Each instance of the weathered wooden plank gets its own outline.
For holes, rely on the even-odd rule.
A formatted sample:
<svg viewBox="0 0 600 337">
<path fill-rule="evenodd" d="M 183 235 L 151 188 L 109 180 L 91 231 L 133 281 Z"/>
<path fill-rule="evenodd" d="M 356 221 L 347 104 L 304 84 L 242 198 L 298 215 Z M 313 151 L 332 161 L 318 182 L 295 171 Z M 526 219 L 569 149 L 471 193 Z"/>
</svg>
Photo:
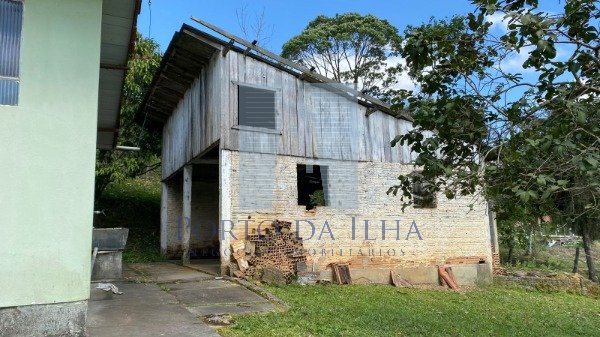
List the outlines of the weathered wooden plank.
<svg viewBox="0 0 600 337">
<path fill-rule="evenodd" d="M 393 119 L 388 123 L 388 127 L 389 137 L 388 144 L 390 144 L 391 158 L 391 162 L 395 162 L 397 163 L 401 161 L 401 150 L 399 144 L 393 147 L 391 145 L 391 140 L 398 134 L 397 127 L 399 126 L 398 121 L 397 119 Z"/>
<path fill-rule="evenodd" d="M 371 148 L 371 152 L 369 158 L 366 160 L 373 161 L 383 161 L 383 153 L 382 142 L 380 142 L 381 134 L 380 130 L 381 126 L 380 119 L 377 114 L 371 114 L 367 119 L 369 126 L 369 133 L 368 137 L 370 138 Z"/>
<path fill-rule="evenodd" d="M 299 152 L 297 140 L 298 129 L 297 125 L 296 102 L 297 102 L 296 87 L 296 79 L 285 73 L 282 77 L 282 88 L 281 92 L 282 102 L 282 112 L 281 117 L 282 129 L 282 138 L 281 136 L 282 150 L 280 153 L 298 156 Z"/>
<path fill-rule="evenodd" d="M 249 57 L 245 57 L 246 61 L 246 66 L 245 73 L 246 77 L 245 79 L 245 83 L 257 85 L 266 85 L 266 66 L 265 64 L 254 59 Z"/>
<path fill-rule="evenodd" d="M 389 124 L 394 123 L 393 117 L 389 119 L 387 115 L 383 116 L 381 113 L 376 116 L 381 116 L 380 120 L 381 124 L 381 128 L 382 134 L 380 135 L 383 149 L 384 151 L 384 162 L 392 162 L 391 148 L 389 140 L 390 139 Z"/>
<path fill-rule="evenodd" d="M 296 122 L 296 133 L 297 134 L 293 135 L 295 145 L 291 145 L 297 149 L 297 155 L 302 157 L 306 156 L 306 110 L 304 98 L 304 82 L 298 79 L 295 80 L 296 94 L 295 114 Z"/>
<path fill-rule="evenodd" d="M 352 136 L 352 120 L 353 116 L 352 109 L 354 105 L 352 101 L 340 96 L 339 95 L 340 100 L 339 111 L 340 109 L 339 118 L 340 128 L 342 132 L 342 142 L 337 146 L 340 147 L 341 159 L 344 160 L 352 160 L 352 151 L 354 139 L 353 141 Z"/>
<path fill-rule="evenodd" d="M 319 101 L 317 95 L 317 90 L 314 85 L 306 85 L 306 96 L 307 108 L 306 112 L 307 122 L 307 152 L 310 144 L 310 149 L 311 157 L 318 158 L 325 158 L 319 150 L 319 144 L 321 136 L 321 123 L 320 121 L 321 117 L 319 107 Z"/>
<path fill-rule="evenodd" d="M 359 116 L 360 112 L 358 108 L 358 104 L 353 104 L 348 106 L 349 130 L 349 137 L 350 145 L 349 149 L 350 155 L 350 160 L 357 161 L 359 160 L 360 144 L 360 131 L 359 133 L 360 120 Z"/>
<path fill-rule="evenodd" d="M 211 71 L 210 82 L 206 84 L 210 89 L 209 103 L 208 108 L 208 116 L 218 116 L 222 113 L 227 112 L 222 110 L 221 101 L 221 74 L 223 62 L 223 59 L 218 53 L 213 56 L 211 60 L 211 65 L 210 69 Z M 206 121 L 207 125 L 205 129 L 212 127 L 220 129 L 220 124 L 211 124 L 221 120 L 217 118 L 208 119 L 207 117 Z M 211 142 L 206 146 L 210 145 L 215 142 Z"/>
<path fill-rule="evenodd" d="M 230 62 L 225 62 L 229 59 L 217 56 L 218 60 L 217 65 L 220 70 L 219 75 L 217 89 L 219 92 L 217 96 L 219 100 L 218 108 L 214 110 L 213 117 L 210 122 L 214 133 L 221 129 L 221 119 L 229 120 L 231 112 L 233 109 L 230 105 L 229 95 L 230 91 L 231 81 Z M 229 133 L 230 128 L 228 128 L 227 133 L 228 135 Z"/>
<path fill-rule="evenodd" d="M 283 134 L 276 137 L 273 135 L 267 136 L 268 142 L 273 142 L 273 144 L 268 144 L 269 150 L 273 150 L 277 153 L 289 153 L 289 146 L 285 152 L 284 148 L 283 133 L 284 124 L 283 121 L 284 117 L 283 106 L 284 98 L 282 92 L 283 81 L 281 70 L 267 65 L 262 62 L 263 68 L 261 71 L 263 73 L 265 86 L 272 89 L 276 90 L 275 97 L 276 128 Z"/>
<path fill-rule="evenodd" d="M 228 83 L 229 99 L 229 111 L 223 116 L 224 120 L 221 139 L 223 148 L 236 148 L 239 143 L 239 135 L 237 130 L 232 129 L 233 126 L 237 125 L 238 101 L 238 95 L 237 84 L 233 83 L 233 81 L 240 83 L 240 75 L 243 76 L 239 71 L 239 63 L 238 53 L 234 52 L 230 52 L 227 57 L 229 61 L 230 77 L 230 82 Z"/>
</svg>

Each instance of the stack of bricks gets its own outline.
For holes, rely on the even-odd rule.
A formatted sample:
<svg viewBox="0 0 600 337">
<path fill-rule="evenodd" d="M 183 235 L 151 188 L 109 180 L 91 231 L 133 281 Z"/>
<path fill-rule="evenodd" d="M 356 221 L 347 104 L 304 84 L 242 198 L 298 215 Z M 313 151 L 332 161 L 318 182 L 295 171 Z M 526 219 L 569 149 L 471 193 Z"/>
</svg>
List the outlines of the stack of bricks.
<svg viewBox="0 0 600 337">
<path fill-rule="evenodd" d="M 233 274 L 238 277 L 244 277 L 257 279 L 261 277 L 263 269 L 270 268 L 278 270 L 282 275 L 286 282 L 290 282 L 298 272 L 306 271 L 306 253 L 303 246 L 303 242 L 302 238 L 297 237 L 297 234 L 291 230 L 291 222 L 274 220 L 270 228 L 266 228 L 264 234 L 260 233 L 254 233 L 243 241 L 243 252 L 241 242 L 232 244 L 233 256 L 237 263 L 234 267 Z"/>
<path fill-rule="evenodd" d="M 493 253 L 492 256 L 493 259 L 492 264 L 494 270 L 501 268 L 500 256 L 499 253 Z"/>
</svg>

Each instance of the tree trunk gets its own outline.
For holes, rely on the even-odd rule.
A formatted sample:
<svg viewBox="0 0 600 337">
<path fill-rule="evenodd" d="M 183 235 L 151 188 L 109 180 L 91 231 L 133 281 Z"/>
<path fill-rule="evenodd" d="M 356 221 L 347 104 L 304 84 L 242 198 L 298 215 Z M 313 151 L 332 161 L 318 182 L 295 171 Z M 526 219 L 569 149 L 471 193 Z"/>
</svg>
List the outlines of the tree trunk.
<svg viewBox="0 0 600 337">
<path fill-rule="evenodd" d="M 589 231 L 586 227 L 582 232 L 583 240 L 584 251 L 586 256 L 586 263 L 587 263 L 589 279 L 594 282 L 598 282 L 598 277 L 596 269 L 594 263 L 592 255 L 592 240 Z"/>
<path fill-rule="evenodd" d="M 580 253 L 580 247 L 576 247 L 575 256 L 573 267 L 573 273 L 578 273 L 578 265 Z"/>
<path fill-rule="evenodd" d="M 527 254 L 528 256 L 532 256 L 533 254 L 533 229 L 531 229 L 529 234 L 528 241 L 529 239 L 528 245 L 528 249 Z"/>
<path fill-rule="evenodd" d="M 507 259 L 508 264 L 512 265 L 513 259 L 513 247 L 514 249 L 513 245 L 510 245 L 509 247 Z"/>
</svg>

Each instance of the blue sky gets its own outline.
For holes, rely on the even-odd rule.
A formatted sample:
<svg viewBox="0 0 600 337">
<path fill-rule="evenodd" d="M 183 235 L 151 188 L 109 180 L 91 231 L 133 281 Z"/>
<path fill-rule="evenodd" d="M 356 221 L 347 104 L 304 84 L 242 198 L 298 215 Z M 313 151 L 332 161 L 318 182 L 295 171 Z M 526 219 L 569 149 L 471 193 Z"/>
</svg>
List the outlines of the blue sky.
<svg viewBox="0 0 600 337">
<path fill-rule="evenodd" d="M 203 30 L 207 30 L 190 19 L 191 16 L 196 16 L 236 35 L 252 40 L 253 38 L 244 35 L 240 27 L 238 16 L 242 9 L 251 23 L 264 12 L 265 25 L 269 28 L 269 39 L 260 43 L 262 47 L 279 54 L 284 43 L 301 32 L 312 19 L 319 15 L 333 16 L 337 13 L 357 12 L 363 14 L 372 14 L 388 21 L 402 32 L 407 25 L 419 25 L 428 21 L 433 17 L 440 19 L 460 14 L 464 15 L 475 10 L 470 0 L 309 0 L 302 1 L 294 0 L 218 0 L 142 0 L 142 10 L 138 20 L 138 31 L 156 40 L 164 51 L 168 45 L 175 31 L 179 30 L 182 24 L 186 23 Z M 506 61 L 505 70 L 522 72 L 525 80 L 534 81 L 538 75 L 520 67 L 526 58 L 528 50 L 524 50 L 519 54 Z M 559 12 L 564 0 L 540 0 L 542 9 L 549 12 Z M 494 24 L 495 33 L 504 33 L 506 28 L 501 15 L 496 14 L 489 18 Z M 413 90 L 414 84 L 405 73 L 399 80 L 399 87 Z"/>
<path fill-rule="evenodd" d="M 160 45 L 164 52 L 174 33 L 185 23 L 200 27 L 189 19 L 191 15 L 199 17 L 239 36 L 243 36 L 239 26 L 236 11 L 240 12 L 242 8 L 246 8 L 246 12 L 251 20 L 257 16 L 264 10 L 266 24 L 273 27 L 271 39 L 262 45 L 273 52 L 279 53 L 283 44 L 292 37 L 298 34 L 312 19 L 321 14 L 331 16 L 337 13 L 354 12 L 365 14 L 369 13 L 387 20 L 402 31 L 408 25 L 416 25 L 428 21 L 430 17 L 441 18 L 471 12 L 474 8 L 468 0 L 333 0 L 278 1 L 272 0 L 222 0 L 218 1 L 196 0 L 151 0 L 151 11 L 148 6 L 149 0 L 143 0 L 142 10 L 138 20 L 138 30 L 144 35 L 153 37 Z"/>
</svg>

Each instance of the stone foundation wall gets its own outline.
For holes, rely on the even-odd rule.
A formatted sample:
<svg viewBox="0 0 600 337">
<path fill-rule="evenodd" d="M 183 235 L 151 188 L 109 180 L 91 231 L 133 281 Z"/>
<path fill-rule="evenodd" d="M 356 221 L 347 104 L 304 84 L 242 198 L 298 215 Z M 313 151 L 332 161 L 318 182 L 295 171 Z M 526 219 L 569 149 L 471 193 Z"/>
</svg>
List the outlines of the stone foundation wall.
<svg viewBox="0 0 600 337">
<path fill-rule="evenodd" d="M 87 311 L 87 301 L 79 301 L 77 302 L 23 306 L 4 308 L 0 308 L 0 336 L 7 336 L 22 337 L 29 336 L 86 336 L 85 331 L 85 327 Z"/>
<path fill-rule="evenodd" d="M 449 259 L 468 257 L 483 257 L 489 269 L 492 260 L 486 204 L 467 197 L 449 200 L 442 195 L 437 195 L 437 208 L 420 208 L 408 207 L 403 214 L 401 198 L 385 194 L 389 187 L 395 184 L 400 173 L 410 173 L 413 169 L 412 165 L 378 162 L 347 162 L 328 160 L 315 160 L 291 156 L 257 155 L 267 168 L 275 164 L 271 182 L 263 182 L 259 185 L 241 182 L 240 173 L 244 168 L 238 152 L 221 150 L 228 153 L 231 161 L 230 194 L 220 196 L 231 200 L 231 218 L 223 224 L 226 235 L 222 244 L 227 245 L 236 240 L 244 237 L 247 227 L 250 234 L 262 223 L 265 228 L 274 219 L 292 222 L 304 239 L 304 246 L 309 252 L 307 264 L 309 271 L 320 273 L 321 277 L 327 278 L 330 262 L 348 262 L 356 274 L 362 269 L 394 269 L 432 266 L 444 263 Z M 310 210 L 298 204 L 297 177 L 296 164 L 324 165 L 328 167 L 327 190 L 330 205 Z M 258 197 L 269 196 L 271 208 L 248 209 L 247 203 L 240 202 L 242 193 L 248 199 L 248 188 Z M 234 238 L 228 232 L 233 222 L 234 226 L 231 232 Z M 382 231 L 385 226 L 385 239 Z M 468 208 L 473 203 L 473 209 Z"/>
<path fill-rule="evenodd" d="M 183 203 L 183 187 L 181 179 L 173 179 L 166 182 L 166 196 L 163 192 L 162 198 L 167 200 L 166 225 L 166 233 L 165 242 L 161 242 L 163 256 L 164 255 L 169 258 L 181 258 L 182 250 L 181 244 L 182 232 L 182 225 L 181 220 Z"/>
</svg>

